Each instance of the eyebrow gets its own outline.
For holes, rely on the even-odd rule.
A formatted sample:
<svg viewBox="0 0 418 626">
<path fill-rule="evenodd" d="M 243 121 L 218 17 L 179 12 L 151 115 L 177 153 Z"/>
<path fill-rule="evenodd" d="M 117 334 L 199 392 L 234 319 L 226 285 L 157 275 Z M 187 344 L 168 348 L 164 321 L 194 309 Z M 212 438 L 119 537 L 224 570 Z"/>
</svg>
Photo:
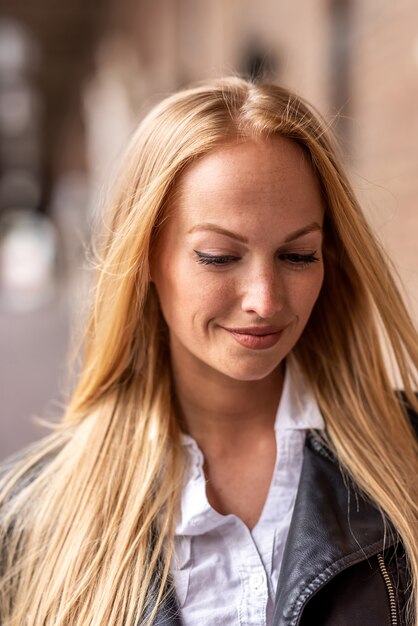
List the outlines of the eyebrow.
<svg viewBox="0 0 418 626">
<path fill-rule="evenodd" d="M 194 226 L 188 231 L 188 234 L 199 231 L 211 231 L 228 237 L 236 240 L 247 245 L 249 239 L 239 234 L 221 227 L 215 224 L 209 223 L 202 223 Z M 318 231 L 322 232 L 322 226 L 317 222 L 313 222 L 291 233 L 285 238 L 284 243 L 289 243 L 303 236 L 312 232 Z"/>
</svg>

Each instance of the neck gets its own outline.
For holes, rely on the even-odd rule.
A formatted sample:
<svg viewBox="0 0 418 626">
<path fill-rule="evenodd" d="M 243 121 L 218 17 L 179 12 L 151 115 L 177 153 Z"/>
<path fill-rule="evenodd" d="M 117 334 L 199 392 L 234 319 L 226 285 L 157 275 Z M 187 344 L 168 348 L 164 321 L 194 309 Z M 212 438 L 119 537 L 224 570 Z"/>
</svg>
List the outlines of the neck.
<svg viewBox="0 0 418 626">
<path fill-rule="evenodd" d="M 176 392 L 177 408 L 184 430 L 194 438 L 202 449 L 215 447 L 220 451 L 233 443 L 235 447 L 262 432 L 272 432 L 276 413 L 282 390 L 284 375 L 284 365 L 280 366 L 265 379 L 254 381 L 242 381 L 233 379 L 213 370 L 203 372 L 197 368 L 177 368 L 173 362 L 173 373 Z"/>
</svg>

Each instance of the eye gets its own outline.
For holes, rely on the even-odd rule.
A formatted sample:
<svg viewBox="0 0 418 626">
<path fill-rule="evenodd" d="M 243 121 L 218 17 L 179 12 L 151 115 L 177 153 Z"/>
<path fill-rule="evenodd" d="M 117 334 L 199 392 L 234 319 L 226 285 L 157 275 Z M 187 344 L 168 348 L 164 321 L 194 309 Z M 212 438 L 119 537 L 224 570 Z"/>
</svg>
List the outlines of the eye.
<svg viewBox="0 0 418 626">
<path fill-rule="evenodd" d="M 296 267 L 301 268 L 305 267 L 318 261 L 319 261 L 319 257 L 316 256 L 316 253 L 306 254 L 290 253 L 282 254 L 278 257 L 282 260 Z"/>
<path fill-rule="evenodd" d="M 204 265 L 208 265 L 223 266 L 238 260 L 238 257 L 230 255 L 214 255 L 206 253 L 201 252 L 197 250 L 194 250 L 198 258 L 197 261 L 200 264 Z"/>
</svg>

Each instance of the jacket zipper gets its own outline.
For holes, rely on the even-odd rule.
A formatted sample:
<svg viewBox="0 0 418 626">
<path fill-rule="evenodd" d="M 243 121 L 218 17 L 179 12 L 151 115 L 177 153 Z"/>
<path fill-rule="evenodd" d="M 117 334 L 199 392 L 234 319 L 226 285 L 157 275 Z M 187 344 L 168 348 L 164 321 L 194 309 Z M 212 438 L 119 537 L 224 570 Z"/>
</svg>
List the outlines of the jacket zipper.
<svg viewBox="0 0 418 626">
<path fill-rule="evenodd" d="M 396 597 L 393 585 L 386 567 L 382 554 L 378 554 L 377 556 L 379 567 L 387 589 L 390 607 L 391 622 L 391 626 L 398 626 L 397 610 L 396 603 Z"/>
</svg>

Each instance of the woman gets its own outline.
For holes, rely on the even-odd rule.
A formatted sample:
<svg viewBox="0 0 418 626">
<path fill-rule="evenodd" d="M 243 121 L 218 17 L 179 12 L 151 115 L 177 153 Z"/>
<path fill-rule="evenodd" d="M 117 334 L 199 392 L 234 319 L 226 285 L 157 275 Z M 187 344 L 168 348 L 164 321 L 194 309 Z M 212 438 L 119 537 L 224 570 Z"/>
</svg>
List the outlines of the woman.
<svg viewBox="0 0 418 626">
<path fill-rule="evenodd" d="M 167 98 L 140 124 L 123 167 L 101 247 L 94 301 L 86 335 L 84 368 L 59 430 L 4 470 L 2 496 L 2 625 L 9 625 L 252 624 L 296 625 L 415 624 L 418 577 L 417 446 L 410 420 L 418 406 L 414 393 L 418 360 L 416 333 L 389 272 L 388 264 L 370 232 L 323 125 L 301 99 L 274 85 L 255 85 L 235 78 L 208 83 Z M 401 395 L 392 390 L 389 363 L 394 364 L 405 393 Z"/>
</svg>

